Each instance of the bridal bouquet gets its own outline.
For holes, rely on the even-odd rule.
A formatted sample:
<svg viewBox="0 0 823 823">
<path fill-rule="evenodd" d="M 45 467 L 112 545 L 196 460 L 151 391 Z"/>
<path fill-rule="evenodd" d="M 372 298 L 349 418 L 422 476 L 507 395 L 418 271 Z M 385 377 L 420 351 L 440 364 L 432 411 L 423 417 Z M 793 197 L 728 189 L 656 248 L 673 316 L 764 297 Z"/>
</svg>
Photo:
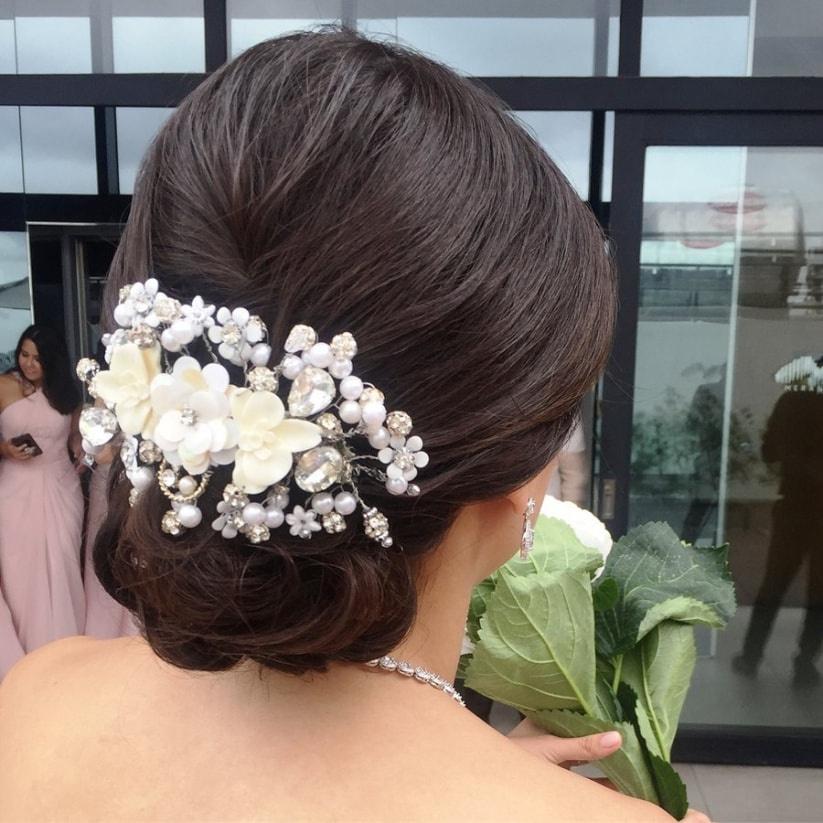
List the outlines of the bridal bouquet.
<svg viewBox="0 0 823 823">
<path fill-rule="evenodd" d="M 566 737 L 618 730 L 625 741 L 620 750 L 597 764 L 622 792 L 658 804 L 679 821 L 687 812 L 686 788 L 670 763 L 671 747 L 696 660 L 694 624 L 723 628 L 735 611 L 735 595 L 727 563 L 727 547 L 699 548 L 682 543 L 667 524 L 651 522 L 634 529 L 612 546 L 611 538 L 600 520 L 571 503 L 548 499 L 536 524 L 534 550 L 528 559 L 514 558 L 474 589 L 461 668 L 467 686 L 495 700 L 513 706 L 549 732 Z"/>
</svg>

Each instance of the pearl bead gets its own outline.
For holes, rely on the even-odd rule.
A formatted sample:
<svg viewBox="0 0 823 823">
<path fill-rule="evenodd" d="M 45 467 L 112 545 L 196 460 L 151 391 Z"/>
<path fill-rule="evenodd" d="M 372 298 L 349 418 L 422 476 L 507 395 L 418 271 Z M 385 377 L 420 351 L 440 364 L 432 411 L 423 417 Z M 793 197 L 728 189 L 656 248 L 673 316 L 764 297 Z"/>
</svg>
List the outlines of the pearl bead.
<svg viewBox="0 0 823 823">
<path fill-rule="evenodd" d="M 120 304 L 114 308 L 114 318 L 118 325 L 125 327 L 126 326 L 130 326 L 132 321 L 133 313 L 130 307 L 126 304 Z"/>
<path fill-rule="evenodd" d="M 141 467 L 129 472 L 128 476 L 132 486 L 140 491 L 142 491 L 149 487 L 154 481 L 154 474 L 152 470 L 147 467 Z"/>
<path fill-rule="evenodd" d="M 243 509 L 242 516 L 245 523 L 249 525 L 259 525 L 265 523 L 267 516 L 267 512 L 261 504 L 257 503 L 248 503 Z"/>
<path fill-rule="evenodd" d="M 353 365 L 351 361 L 346 359 L 341 359 L 339 360 L 334 360 L 328 370 L 332 376 L 338 379 L 344 379 L 350 375 L 353 369 Z"/>
<path fill-rule="evenodd" d="M 227 525 L 223 527 L 221 533 L 222 537 L 226 539 L 231 539 L 237 536 L 237 530 L 232 526 Z"/>
<path fill-rule="evenodd" d="M 313 496 L 311 502 L 311 508 L 319 514 L 323 515 L 331 513 L 334 508 L 334 499 L 330 492 L 321 492 Z"/>
<path fill-rule="evenodd" d="M 198 526 L 202 519 L 202 513 L 198 507 L 190 503 L 186 503 L 181 505 L 177 511 L 177 517 L 183 527 L 190 528 L 194 528 Z"/>
<path fill-rule="evenodd" d="M 265 523 L 268 528 L 278 528 L 284 521 L 284 513 L 279 509 L 275 508 L 271 508 L 266 511 Z"/>
<path fill-rule="evenodd" d="M 357 400 L 362 393 L 364 387 L 363 382 L 358 376 L 347 376 L 341 380 L 340 387 L 340 392 L 343 397 L 348 400 Z"/>
<path fill-rule="evenodd" d="M 386 482 L 386 487 L 389 492 L 394 495 L 401 495 L 405 493 L 408 487 L 408 484 L 406 480 L 402 478 L 389 478 Z"/>
<path fill-rule="evenodd" d="M 271 356 L 272 350 L 270 346 L 264 343 L 259 343 L 253 347 L 251 358 L 253 365 L 258 366 L 267 366 Z"/>
<path fill-rule="evenodd" d="M 386 448 L 389 444 L 391 437 L 390 433 L 385 427 L 381 427 L 374 432 L 369 436 L 369 442 L 372 447 L 379 450 Z"/>
<path fill-rule="evenodd" d="M 196 479 L 188 475 L 181 478 L 178 483 L 178 488 L 181 494 L 188 496 L 194 494 L 198 485 Z"/>
<path fill-rule="evenodd" d="M 282 372 L 283 376 L 290 380 L 294 380 L 300 373 L 304 367 L 304 363 L 300 356 L 293 354 L 286 354 L 281 363 Z"/>
<path fill-rule="evenodd" d="M 329 345 L 326 343 L 315 343 L 308 352 L 309 360 L 311 364 L 319 368 L 328 368 L 332 363 L 334 358 Z"/>
<path fill-rule="evenodd" d="M 180 351 L 182 344 L 173 333 L 169 327 L 161 333 L 161 344 L 167 351 L 174 352 Z"/>
<path fill-rule="evenodd" d="M 363 406 L 362 413 L 362 419 L 365 424 L 371 431 L 375 431 L 382 426 L 387 414 L 385 406 L 381 403 L 370 401 Z"/>
<path fill-rule="evenodd" d="M 357 504 L 356 498 L 350 492 L 340 492 L 334 499 L 334 507 L 337 512 L 342 515 L 350 515 L 355 511 Z"/>
<path fill-rule="evenodd" d="M 177 340 L 182 344 L 188 344 L 194 339 L 195 331 L 191 322 L 188 318 L 180 318 L 172 323 L 170 330 Z"/>
<path fill-rule="evenodd" d="M 355 400 L 346 400 L 340 404 L 339 413 L 340 418 L 345 422 L 351 424 L 356 424 L 361 420 L 362 409 L 359 403 Z"/>
</svg>

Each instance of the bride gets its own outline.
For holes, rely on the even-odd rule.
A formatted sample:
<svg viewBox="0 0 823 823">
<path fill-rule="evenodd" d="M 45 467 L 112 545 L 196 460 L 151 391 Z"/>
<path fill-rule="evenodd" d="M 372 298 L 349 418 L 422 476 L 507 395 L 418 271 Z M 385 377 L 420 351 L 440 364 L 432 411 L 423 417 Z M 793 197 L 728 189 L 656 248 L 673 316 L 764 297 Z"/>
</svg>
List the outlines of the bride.
<svg viewBox="0 0 823 823">
<path fill-rule="evenodd" d="M 605 364 L 615 312 L 614 277 L 598 224 L 545 153 L 487 91 L 420 55 L 343 32 L 293 35 L 257 45 L 207 79 L 164 126 L 143 163 L 129 220 L 109 278 L 110 325 L 124 327 L 109 338 L 110 368 L 90 377 L 127 437 L 122 465 L 114 465 L 109 515 L 95 546 L 96 571 L 109 592 L 133 611 L 143 630 L 140 638 L 64 640 L 28 656 L 7 678 L 0 693 L 0 820 L 402 820 L 667 821 L 667 814 L 552 764 L 585 746 L 535 735 L 527 725 L 509 740 L 462 708 L 453 687 L 471 588 L 528 542 L 529 512 L 544 495 L 555 458 L 576 422 L 578 404 Z M 339 379 L 342 398 L 332 407 L 326 391 Z"/>
</svg>

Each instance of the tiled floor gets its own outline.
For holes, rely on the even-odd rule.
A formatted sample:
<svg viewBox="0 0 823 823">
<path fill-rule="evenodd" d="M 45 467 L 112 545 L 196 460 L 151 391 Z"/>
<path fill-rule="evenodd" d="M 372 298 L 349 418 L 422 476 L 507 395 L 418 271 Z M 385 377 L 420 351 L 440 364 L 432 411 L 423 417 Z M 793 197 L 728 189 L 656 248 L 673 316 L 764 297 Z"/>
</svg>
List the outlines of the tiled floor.
<svg viewBox="0 0 823 823">
<path fill-rule="evenodd" d="M 823 819 L 823 769 L 809 769 L 678 764 L 677 769 L 687 785 L 691 805 L 709 815 L 713 823 L 821 823 Z"/>
</svg>

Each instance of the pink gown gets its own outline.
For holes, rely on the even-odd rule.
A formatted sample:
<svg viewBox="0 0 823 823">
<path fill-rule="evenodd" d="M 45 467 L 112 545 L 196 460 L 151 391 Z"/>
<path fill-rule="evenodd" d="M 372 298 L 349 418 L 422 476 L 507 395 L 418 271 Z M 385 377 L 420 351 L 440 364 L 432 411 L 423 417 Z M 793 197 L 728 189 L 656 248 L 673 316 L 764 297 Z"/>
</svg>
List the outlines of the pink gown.
<svg viewBox="0 0 823 823">
<path fill-rule="evenodd" d="M 94 570 L 93 557 L 93 548 L 96 535 L 106 516 L 107 489 L 110 464 L 100 464 L 94 469 L 89 488 L 89 507 L 87 519 L 87 534 L 85 544 L 85 565 L 84 578 L 86 598 L 86 612 L 85 631 L 87 635 L 104 639 L 137 634 L 137 629 L 130 612 L 120 605 L 105 591 Z"/>
<path fill-rule="evenodd" d="M 55 639 L 83 633 L 85 619 L 85 600 L 80 562 L 83 504 L 81 488 L 67 449 L 72 416 L 61 414 L 50 406 L 42 391 L 38 390 L 6 407 L 0 414 L 0 437 L 7 439 L 30 432 L 44 453 L 25 461 L 0 459 L 0 644 L 0 659 L 4 664 Z"/>
</svg>

